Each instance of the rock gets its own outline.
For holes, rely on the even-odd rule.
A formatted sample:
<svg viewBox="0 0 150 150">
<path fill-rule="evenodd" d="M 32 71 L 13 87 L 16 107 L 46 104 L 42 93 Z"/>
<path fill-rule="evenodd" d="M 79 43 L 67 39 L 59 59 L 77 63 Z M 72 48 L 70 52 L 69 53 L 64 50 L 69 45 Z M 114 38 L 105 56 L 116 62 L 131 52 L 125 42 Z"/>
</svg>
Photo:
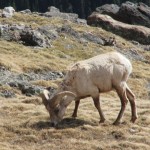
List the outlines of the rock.
<svg viewBox="0 0 150 150">
<path fill-rule="evenodd" d="M 46 48 L 51 47 L 50 41 L 46 39 L 46 37 L 38 31 L 36 30 L 23 30 L 20 34 L 20 38 L 21 36 L 20 40 L 24 42 L 25 45 L 32 46 L 38 46 Z"/>
<path fill-rule="evenodd" d="M 51 7 L 48 7 L 48 10 L 49 12 L 60 13 L 59 9 L 53 6 L 49 6 Z"/>
<path fill-rule="evenodd" d="M 122 51 L 122 49 L 117 49 L 118 52 L 119 50 L 119 52 L 124 54 L 125 56 L 131 60 L 133 60 L 145 62 L 147 60 L 143 57 L 144 56 L 139 53 L 138 52 L 136 49 L 130 48 L 125 51 Z"/>
<path fill-rule="evenodd" d="M 20 90 L 21 90 L 22 94 L 25 94 L 27 96 L 37 95 L 37 94 L 41 93 L 41 92 L 44 88 L 38 86 L 34 86 L 28 83 L 24 82 L 20 82 L 18 85 Z"/>
<path fill-rule="evenodd" d="M 88 42 L 92 42 L 97 44 L 104 45 L 105 41 L 98 35 L 96 35 L 91 33 L 85 32 L 87 33 L 82 33 L 78 34 L 80 33 L 76 31 L 70 26 L 68 25 L 64 25 L 61 27 L 57 29 L 58 33 L 65 33 L 72 36 L 76 39 L 79 40 L 80 43 L 84 43 L 86 44 Z"/>
<path fill-rule="evenodd" d="M 58 37 L 58 32 L 57 32 L 55 27 L 49 26 L 41 26 L 43 27 L 39 27 L 38 30 L 39 32 L 44 34 L 48 39 L 52 41 L 53 40 L 57 39 L 59 36 Z"/>
<path fill-rule="evenodd" d="M 150 29 L 142 26 L 131 25 L 120 22 L 113 19 L 110 16 L 101 14 L 93 14 L 88 17 L 87 22 L 90 25 L 95 26 L 99 26 L 107 30 L 123 37 L 129 40 L 132 40 L 137 41 L 142 44 L 145 44 L 150 45 Z"/>
<path fill-rule="evenodd" d="M 27 27 L 23 24 L 19 25 L 17 24 L 13 24 L 8 26 L 10 27 L 8 29 L 12 31 L 17 31 L 15 30 L 20 31 L 21 31 L 25 29 Z"/>
<path fill-rule="evenodd" d="M 149 7 L 143 3 L 139 2 L 140 3 L 135 3 L 135 4 L 131 2 L 127 1 L 128 2 L 122 3 L 123 4 L 119 7 L 118 5 L 112 4 L 106 4 L 102 6 L 96 8 L 96 11 L 93 12 L 92 15 L 95 14 L 103 14 L 111 16 L 112 18 L 121 22 L 122 22 L 135 25 L 140 25 L 145 26 L 150 28 L 150 7 Z"/>
<path fill-rule="evenodd" d="M 68 20 L 75 22 L 77 22 L 78 16 L 77 14 L 73 13 L 63 13 L 59 11 L 59 9 L 52 6 L 50 7 L 48 7 L 48 12 L 42 13 L 39 15 L 46 17 L 57 17 Z"/>
<path fill-rule="evenodd" d="M 51 41 L 56 40 L 54 39 L 58 38 L 58 34 L 56 30 L 56 28 L 49 26 L 44 26 L 40 27 L 37 29 L 32 29 L 32 27 L 31 26 L 19 25 L 15 24 L 11 25 L 5 24 L 7 25 L 1 25 L 0 23 L 0 37 L 5 40 L 10 41 L 15 41 L 21 43 L 25 44 L 23 45 L 32 46 L 48 48 L 51 47 Z"/>
<path fill-rule="evenodd" d="M 135 4 L 131 2 L 125 2 L 127 3 L 123 3 L 120 8 L 117 15 L 119 16 L 120 20 L 121 21 L 127 23 L 136 25 L 140 25 L 145 26 L 150 28 L 150 7 L 149 7 L 146 5 L 142 3 Z"/>
<path fill-rule="evenodd" d="M 31 14 L 32 13 L 30 9 L 28 9 L 20 11 L 20 13 L 27 14 Z"/>
<path fill-rule="evenodd" d="M 107 39 L 105 39 L 104 46 L 115 46 L 116 45 L 116 41 L 115 37 L 110 37 Z"/>
<path fill-rule="evenodd" d="M 3 90 L 0 92 L 0 96 L 7 98 L 11 98 L 16 97 L 15 93 L 13 91 L 7 90 Z"/>
<path fill-rule="evenodd" d="M 140 2 L 138 6 L 138 10 L 143 14 L 149 17 L 150 19 L 150 7 L 149 7 L 143 3 Z"/>
<path fill-rule="evenodd" d="M 149 51 L 150 51 L 150 45 L 146 45 L 142 46 L 144 50 Z"/>
<path fill-rule="evenodd" d="M 61 33 L 59 34 L 63 33 L 73 36 L 75 38 L 79 39 L 80 38 L 80 34 L 76 31 L 69 25 L 65 25 L 67 24 L 64 25 L 61 27 L 57 29 L 58 33 Z"/>
<path fill-rule="evenodd" d="M 14 8 L 10 6 L 11 7 L 6 7 L 4 8 L 2 13 L 2 17 L 8 18 L 13 16 L 15 11 L 15 9 Z"/>
<path fill-rule="evenodd" d="M 32 72 L 28 73 L 24 73 L 20 74 L 14 73 L 10 71 L 6 68 L 1 66 L 0 69 L 0 84 L 1 86 L 5 86 L 6 85 L 12 87 L 10 88 L 15 88 L 19 90 L 24 94 L 28 96 L 36 95 L 40 93 L 44 88 L 44 87 L 36 85 L 31 84 L 32 82 L 30 81 L 49 80 L 55 80 L 59 78 L 63 78 L 64 76 L 65 75 L 61 72 L 52 71 L 46 72 L 40 72 L 36 73 Z M 0 90 L 0 96 L 7 97 L 5 98 L 12 97 L 13 97 L 13 92 L 11 91 L 6 90 L 2 90 L 1 92 Z"/>
<path fill-rule="evenodd" d="M 47 12 L 40 15 L 43 15 L 41 16 L 50 17 L 57 17 L 68 20 L 76 22 L 78 18 L 78 15 L 77 14 L 69 13 L 65 13 L 51 12 Z"/>
<path fill-rule="evenodd" d="M 88 41 L 92 42 L 97 44 L 104 45 L 104 42 L 100 36 L 97 36 L 91 33 L 84 33 L 84 35 L 83 33 L 81 37 L 87 40 Z"/>
<path fill-rule="evenodd" d="M 87 21 L 84 19 L 77 18 L 77 19 L 76 23 L 80 24 L 87 25 Z"/>
<path fill-rule="evenodd" d="M 110 16 L 115 19 L 119 19 L 118 18 L 117 14 L 120 8 L 118 5 L 114 4 L 107 4 L 103 5 L 99 7 L 97 7 L 95 12 L 93 13 L 96 13 L 105 14 Z"/>
</svg>

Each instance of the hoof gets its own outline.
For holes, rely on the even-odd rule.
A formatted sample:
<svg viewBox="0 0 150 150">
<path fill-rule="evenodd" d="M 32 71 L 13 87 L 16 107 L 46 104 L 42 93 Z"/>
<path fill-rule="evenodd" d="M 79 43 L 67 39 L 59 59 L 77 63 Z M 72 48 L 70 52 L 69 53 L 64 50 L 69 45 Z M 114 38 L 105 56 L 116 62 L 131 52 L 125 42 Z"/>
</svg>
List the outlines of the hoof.
<svg viewBox="0 0 150 150">
<path fill-rule="evenodd" d="M 105 122 L 105 119 L 101 120 L 99 122 L 100 124 Z"/>
<path fill-rule="evenodd" d="M 130 121 L 133 123 L 135 123 L 135 121 L 136 121 L 138 117 L 132 117 Z"/>
<path fill-rule="evenodd" d="M 72 117 L 75 118 L 78 116 L 75 114 L 73 114 Z"/>
<path fill-rule="evenodd" d="M 112 124 L 115 125 L 120 125 L 122 123 L 120 122 L 116 121 Z"/>
</svg>

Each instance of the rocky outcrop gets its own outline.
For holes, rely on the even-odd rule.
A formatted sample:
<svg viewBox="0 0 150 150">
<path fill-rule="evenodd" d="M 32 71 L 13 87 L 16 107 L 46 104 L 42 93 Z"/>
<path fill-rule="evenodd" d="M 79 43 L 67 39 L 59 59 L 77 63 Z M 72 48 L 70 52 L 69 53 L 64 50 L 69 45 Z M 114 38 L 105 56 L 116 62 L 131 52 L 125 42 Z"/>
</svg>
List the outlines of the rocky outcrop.
<svg viewBox="0 0 150 150">
<path fill-rule="evenodd" d="M 45 26 L 37 28 L 38 29 L 32 29 L 32 27 L 31 26 L 19 25 L 15 24 L 11 25 L 7 24 L 4 25 L 0 24 L 0 38 L 1 38 L 8 41 L 15 41 L 23 44 L 29 46 L 35 46 L 40 47 L 47 48 L 51 47 L 51 41 L 56 39 L 58 37 L 56 32 L 54 28 L 50 26 L 46 27 Z"/>
<path fill-rule="evenodd" d="M 137 3 L 135 4 L 131 2 L 126 1 L 128 2 L 122 3 L 122 5 L 120 7 L 114 4 L 108 4 L 98 7 L 95 12 L 92 13 L 95 14 L 105 14 L 110 16 L 114 19 L 125 23 L 136 25 L 140 25 L 145 26 L 150 28 L 150 7 L 149 7 L 143 3 Z"/>
<path fill-rule="evenodd" d="M 150 29 L 142 26 L 131 25 L 120 22 L 113 19 L 109 16 L 107 15 L 97 14 L 93 14 L 87 18 L 89 19 L 87 20 L 89 25 L 98 26 L 99 26 L 107 30 L 123 37 L 129 40 L 139 41 L 138 42 L 140 43 L 149 45 L 150 43 Z"/>
<path fill-rule="evenodd" d="M 6 7 L 3 9 L 2 16 L 2 17 L 9 18 L 13 16 L 15 11 L 16 10 L 12 7 Z"/>
<path fill-rule="evenodd" d="M 62 19 L 73 20 L 77 20 L 78 16 L 77 14 L 71 13 L 61 13 L 58 8 L 56 8 L 52 6 L 50 7 L 48 7 L 48 12 L 40 14 L 43 16 L 48 17 L 61 17 Z"/>
<path fill-rule="evenodd" d="M 112 40 L 111 42 L 109 38 L 107 39 L 102 37 L 102 36 L 94 34 L 87 32 L 80 32 L 80 33 L 72 28 L 72 27 L 66 24 L 61 27 L 54 26 L 48 25 L 42 26 L 36 29 L 32 29 L 32 27 L 31 26 L 19 25 L 15 24 L 11 25 L 7 24 L 4 25 L 0 24 L 0 38 L 1 38 L 8 41 L 13 41 L 24 44 L 24 45 L 36 47 L 48 48 L 51 47 L 51 43 L 55 40 L 62 36 L 62 33 L 73 37 L 75 39 L 81 43 L 82 43 L 85 45 L 89 42 L 90 42 L 102 45 L 113 45 Z"/>
<path fill-rule="evenodd" d="M 41 80 L 55 80 L 59 78 L 63 78 L 64 76 L 62 72 L 52 72 L 54 71 L 45 72 L 33 73 L 35 72 L 25 73 L 19 73 L 21 74 L 14 73 L 10 71 L 5 68 L 0 66 L 0 86 L 8 86 L 14 89 L 21 91 L 21 93 L 27 95 L 25 96 L 30 96 L 39 94 L 44 88 L 43 86 L 34 85 L 32 82 L 33 81 L 35 82 Z M 1 87 L 0 92 L 0 96 L 6 97 L 7 98 L 11 97 L 15 97 L 15 92 L 12 92 L 14 91 L 7 89 L 9 90 L 3 89 Z"/>
<path fill-rule="evenodd" d="M 87 24 L 86 20 L 84 19 L 82 19 L 78 18 L 78 15 L 74 13 L 64 13 L 60 12 L 60 10 L 58 8 L 51 6 L 49 8 L 48 6 L 48 11 L 44 13 L 40 13 L 41 16 L 48 17 L 58 17 L 64 19 L 69 20 L 73 22 L 75 22 L 81 24 Z"/>
<path fill-rule="evenodd" d="M 146 5 L 142 3 L 135 4 L 130 2 L 125 2 L 127 3 L 123 3 L 120 8 L 117 14 L 120 19 L 120 21 L 127 23 L 136 25 L 140 25 L 145 26 L 150 28 L 150 7 L 149 7 Z"/>
</svg>

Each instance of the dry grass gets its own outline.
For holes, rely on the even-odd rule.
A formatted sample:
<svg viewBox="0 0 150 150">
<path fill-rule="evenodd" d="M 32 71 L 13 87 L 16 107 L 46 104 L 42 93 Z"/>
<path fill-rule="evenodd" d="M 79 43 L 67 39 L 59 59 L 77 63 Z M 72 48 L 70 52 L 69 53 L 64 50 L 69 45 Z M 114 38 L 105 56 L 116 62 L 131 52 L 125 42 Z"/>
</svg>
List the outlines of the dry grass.
<svg viewBox="0 0 150 150">
<path fill-rule="evenodd" d="M 92 100 L 89 98 L 81 101 L 77 120 L 70 118 L 74 106 L 73 102 L 69 107 L 65 116 L 65 118 L 57 128 L 51 128 L 49 125 L 49 116 L 44 107 L 41 103 L 41 99 L 34 97 L 29 98 L 24 96 L 19 95 L 13 99 L 4 99 L 0 98 L 0 150 L 45 150 L 49 149 L 54 150 L 71 150 L 69 149 L 78 150 L 110 150 L 115 149 L 120 150 L 125 149 L 130 150 L 134 149 L 143 150 L 150 150 L 150 104 L 147 86 L 148 81 L 150 81 L 150 68 L 148 63 L 136 61 L 132 61 L 133 67 L 133 73 L 129 81 L 129 85 L 134 92 L 137 98 L 137 103 L 139 119 L 135 124 L 130 123 L 130 108 L 128 104 L 123 121 L 125 122 L 119 126 L 113 126 L 112 124 L 116 117 L 120 108 L 120 103 L 117 96 L 114 92 L 102 95 L 102 107 L 107 119 L 106 123 L 99 125 L 99 118 L 97 110 L 94 107 Z M 72 38 L 67 35 L 63 36 L 63 35 L 52 43 L 53 47 L 46 49 L 36 49 L 11 42 L 0 40 L 0 66 L 4 66 L 12 71 L 19 72 L 23 72 L 45 70 L 65 70 L 68 65 L 78 60 L 84 59 L 102 53 L 115 50 L 113 47 L 105 46 L 101 46 L 89 42 L 86 46 L 83 44 Z M 12 24 L 14 23 L 23 23 L 27 25 L 31 24 L 34 29 L 42 25 L 50 24 L 60 26 L 64 24 L 63 20 L 56 18 L 47 19 L 36 15 L 33 16 L 16 13 L 14 17 L 10 19 L 4 19 L 0 18 L 1 22 Z M 89 32 L 106 37 L 114 36 L 114 35 L 99 28 L 95 28 L 87 26 L 78 25 L 68 21 L 67 23 L 73 28 L 79 32 Z M 120 48 L 124 51 L 132 47 L 149 60 L 150 56 L 150 52 L 146 52 L 141 49 L 137 48 L 129 42 L 115 35 L 119 49 Z M 59 81 L 45 81 L 42 80 L 33 82 L 33 84 L 46 86 L 50 85 L 56 87 Z M 9 87 L 2 86 L 0 89 L 9 89 Z M 71 45 L 71 48 L 67 48 L 67 45 Z"/>
<path fill-rule="evenodd" d="M 118 150 L 123 149 L 132 150 L 130 149 L 146 150 L 150 150 L 150 116 L 149 118 L 150 110 L 150 101 L 145 99 L 137 99 L 137 103 L 139 119 L 135 124 L 129 123 L 130 117 L 130 109 L 129 104 L 126 110 L 123 120 L 123 124 L 119 126 L 113 126 L 112 124 L 116 117 L 120 108 L 120 103 L 118 98 L 112 97 L 106 98 L 104 94 L 101 99 L 102 101 L 102 107 L 107 119 L 106 123 L 99 125 L 99 118 L 97 110 L 95 109 L 91 98 L 86 99 L 81 101 L 80 105 L 77 119 L 73 119 L 70 117 L 72 113 L 74 106 L 73 102 L 69 107 L 64 120 L 55 128 L 50 127 L 49 122 L 49 116 L 44 107 L 41 103 L 41 100 L 35 97 L 29 98 L 23 97 L 19 97 L 16 99 L 5 100 L 7 99 L 0 100 L 0 150 L 24 150 L 28 149 L 33 150 L 47 149 L 60 150 L 58 149 L 65 150 L 69 149 L 78 150 L 78 149 L 85 150 L 94 150 L 105 149 L 109 150 L 116 149 Z"/>
</svg>

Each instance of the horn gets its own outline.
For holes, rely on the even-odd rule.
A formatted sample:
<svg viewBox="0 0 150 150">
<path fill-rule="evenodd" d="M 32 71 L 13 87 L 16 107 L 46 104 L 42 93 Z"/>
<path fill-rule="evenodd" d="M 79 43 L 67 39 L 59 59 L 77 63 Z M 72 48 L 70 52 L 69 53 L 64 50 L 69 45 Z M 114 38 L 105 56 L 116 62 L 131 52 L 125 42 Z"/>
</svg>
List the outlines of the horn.
<svg viewBox="0 0 150 150">
<path fill-rule="evenodd" d="M 50 100 L 49 95 L 49 91 L 48 90 L 44 90 L 42 91 L 44 92 L 40 93 L 40 97 L 41 97 L 43 102 L 45 106 L 45 108 L 48 104 L 49 98 Z"/>
<path fill-rule="evenodd" d="M 68 91 L 62 91 L 64 92 L 60 92 L 55 95 L 50 101 L 50 104 L 54 106 L 55 106 L 59 103 L 61 103 L 59 102 L 64 99 L 61 98 L 67 95 L 75 98 L 76 96 L 77 95 L 72 92 Z"/>
</svg>

